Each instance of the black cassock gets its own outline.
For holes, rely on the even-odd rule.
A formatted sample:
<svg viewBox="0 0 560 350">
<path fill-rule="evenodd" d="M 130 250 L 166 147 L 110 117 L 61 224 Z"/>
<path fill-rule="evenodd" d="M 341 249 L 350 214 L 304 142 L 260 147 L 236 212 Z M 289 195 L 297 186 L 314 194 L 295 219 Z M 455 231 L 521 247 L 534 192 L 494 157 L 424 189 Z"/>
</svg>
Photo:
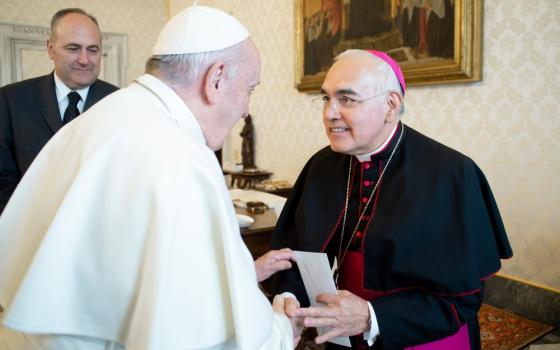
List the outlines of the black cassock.
<svg viewBox="0 0 560 350">
<path fill-rule="evenodd" d="M 339 251 L 350 161 L 352 165 L 349 203 L 342 247 L 342 253 L 355 230 L 347 255 L 342 262 L 339 285 L 369 300 L 375 312 L 380 330 L 380 337 L 373 346 L 378 349 L 397 349 L 445 338 L 456 333 L 461 326 L 467 325 L 472 350 L 481 347 L 477 315 L 481 303 L 484 280 L 495 274 L 501 267 L 500 259 L 512 257 L 512 253 L 500 215 L 490 188 L 482 172 L 471 159 L 400 123 L 392 139 L 384 149 L 372 156 L 370 162 L 360 162 L 354 157 L 334 152 L 328 147 L 317 152 L 308 162 L 301 173 L 278 221 L 271 243 L 273 249 L 287 247 L 297 250 L 328 253 L 331 264 Z M 298 270 L 294 268 L 278 273 L 268 282 L 267 288 L 274 293 L 292 291 L 304 306 L 309 304 Z M 360 215 L 397 142 L 402 131 L 402 138 L 362 219 Z M 362 262 L 363 266 L 350 266 L 350 260 Z"/>
</svg>

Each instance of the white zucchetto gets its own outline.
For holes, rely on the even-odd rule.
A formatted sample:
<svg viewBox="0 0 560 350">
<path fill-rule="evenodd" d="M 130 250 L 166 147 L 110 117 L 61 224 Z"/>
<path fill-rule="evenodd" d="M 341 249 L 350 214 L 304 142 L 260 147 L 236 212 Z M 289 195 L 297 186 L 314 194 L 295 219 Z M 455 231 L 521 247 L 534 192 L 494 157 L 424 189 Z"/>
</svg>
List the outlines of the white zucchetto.
<svg viewBox="0 0 560 350">
<path fill-rule="evenodd" d="M 249 37 L 247 29 L 234 17 L 220 10 L 209 7 L 194 5 L 183 10 L 177 14 L 166 23 L 160 33 L 152 51 L 153 55 L 186 54 L 216 51 L 230 47 L 241 42 Z"/>
</svg>

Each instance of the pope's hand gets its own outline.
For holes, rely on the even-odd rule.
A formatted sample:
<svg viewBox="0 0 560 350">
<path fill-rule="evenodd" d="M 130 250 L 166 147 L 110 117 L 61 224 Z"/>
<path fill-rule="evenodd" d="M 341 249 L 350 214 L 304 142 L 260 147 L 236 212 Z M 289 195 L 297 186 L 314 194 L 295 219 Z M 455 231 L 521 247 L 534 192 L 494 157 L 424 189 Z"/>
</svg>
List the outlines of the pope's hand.
<svg viewBox="0 0 560 350">
<path fill-rule="evenodd" d="M 303 318 L 295 316 L 296 312 L 300 305 L 296 298 L 290 297 L 285 297 L 282 295 L 276 295 L 273 300 L 272 306 L 274 311 L 278 313 L 286 315 L 289 318 L 292 328 L 294 340 L 294 348 L 301 338 L 301 333 L 303 329 Z"/>
<path fill-rule="evenodd" d="M 295 261 L 295 257 L 292 251 L 288 247 L 280 250 L 272 250 L 268 252 L 260 257 L 255 261 L 255 270 L 256 268 L 258 282 L 262 282 L 271 276 L 275 273 L 284 270 L 289 269 L 293 266 L 290 261 Z"/>
<path fill-rule="evenodd" d="M 318 294 L 316 300 L 320 303 L 325 304 L 325 307 L 297 308 L 296 315 L 304 318 L 304 327 L 327 327 L 331 330 L 321 336 L 319 336 L 315 339 L 316 343 L 320 344 L 339 336 L 351 336 L 362 333 L 369 330 L 369 320 L 370 316 L 367 301 L 347 291 L 338 291 L 337 295 L 329 294 Z"/>
</svg>

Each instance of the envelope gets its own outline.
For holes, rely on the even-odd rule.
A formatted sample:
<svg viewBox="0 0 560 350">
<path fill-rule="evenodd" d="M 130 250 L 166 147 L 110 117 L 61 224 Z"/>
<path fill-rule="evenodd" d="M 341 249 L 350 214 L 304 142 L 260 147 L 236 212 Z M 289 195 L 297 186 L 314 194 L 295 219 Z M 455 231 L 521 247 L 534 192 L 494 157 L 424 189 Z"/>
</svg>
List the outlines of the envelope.
<svg viewBox="0 0 560 350">
<path fill-rule="evenodd" d="M 304 284 L 311 306 L 318 307 L 324 307 L 324 304 L 315 302 L 317 294 L 322 293 L 336 294 L 337 290 L 333 279 L 327 255 L 324 253 L 318 253 L 299 251 L 294 251 L 298 268 L 302 277 Z M 328 341 L 342 346 L 351 347 L 351 345 L 349 337 L 337 337 Z M 327 333 L 329 329 L 325 327 L 319 327 L 317 331 L 320 336 Z"/>
</svg>

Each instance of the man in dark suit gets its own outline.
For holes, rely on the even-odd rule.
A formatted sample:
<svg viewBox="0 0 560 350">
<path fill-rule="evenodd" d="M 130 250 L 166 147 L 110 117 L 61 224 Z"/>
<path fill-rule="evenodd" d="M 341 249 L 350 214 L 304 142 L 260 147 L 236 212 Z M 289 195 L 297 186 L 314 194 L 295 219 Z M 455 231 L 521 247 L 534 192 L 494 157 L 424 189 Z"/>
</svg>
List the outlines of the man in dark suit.
<svg viewBox="0 0 560 350">
<path fill-rule="evenodd" d="M 53 60 L 55 68 L 53 72 L 47 75 L 22 81 L 0 88 L 0 214 L 23 175 L 39 152 L 52 136 L 64 125 L 107 95 L 115 91 L 117 87 L 98 79 L 101 63 L 101 34 L 96 18 L 81 9 L 71 8 L 58 11 L 53 17 L 51 23 L 51 34 L 47 42 L 48 56 Z"/>
</svg>

